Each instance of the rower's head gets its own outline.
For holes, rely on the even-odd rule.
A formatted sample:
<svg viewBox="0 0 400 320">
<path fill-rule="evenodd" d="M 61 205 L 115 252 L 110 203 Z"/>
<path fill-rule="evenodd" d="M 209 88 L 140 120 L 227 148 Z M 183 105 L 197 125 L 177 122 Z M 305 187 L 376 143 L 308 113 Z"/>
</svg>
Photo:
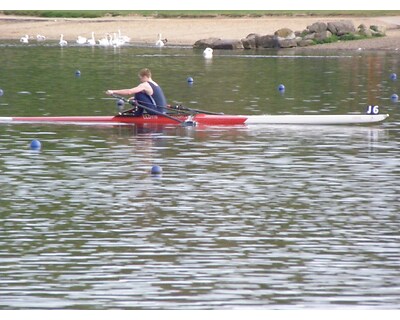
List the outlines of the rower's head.
<svg viewBox="0 0 400 320">
<path fill-rule="evenodd" d="M 138 75 L 141 82 L 145 82 L 149 80 L 150 78 L 151 80 L 151 73 L 150 69 L 146 68 L 144 68 L 140 70 Z"/>
</svg>

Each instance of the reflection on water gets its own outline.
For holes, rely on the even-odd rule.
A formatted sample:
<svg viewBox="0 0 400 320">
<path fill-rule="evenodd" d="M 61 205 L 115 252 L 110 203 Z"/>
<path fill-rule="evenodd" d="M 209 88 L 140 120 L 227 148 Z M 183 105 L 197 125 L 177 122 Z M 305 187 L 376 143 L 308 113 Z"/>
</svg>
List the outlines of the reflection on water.
<svg viewBox="0 0 400 320">
<path fill-rule="evenodd" d="M 400 232 L 398 195 L 400 174 L 398 116 L 395 106 L 388 106 L 391 117 L 383 124 L 367 126 L 260 126 L 233 128 L 136 127 L 132 126 L 15 125 L 1 124 L 0 129 L 0 187 L 1 201 L 0 226 L 0 309 L 48 308 L 103 309 L 109 308 L 150 309 L 315 308 L 397 308 L 400 302 Z M 1 113 L 56 113 L 62 104 L 63 112 L 85 113 L 93 102 L 69 96 L 58 106 L 36 102 L 35 91 L 44 90 L 45 102 L 57 100 L 44 81 L 31 89 L 20 75 L 13 90 L 33 92 L 29 99 L 25 95 L 9 96 Z M 205 68 L 203 61 L 193 68 L 198 80 L 193 87 L 180 87 L 182 97 L 186 95 L 198 101 L 203 97 L 202 72 L 223 71 L 233 78 L 237 72 L 225 67 L 227 57 L 221 57 Z M 280 105 L 281 111 L 289 113 L 303 107 L 298 101 L 309 100 L 315 88 L 303 78 L 305 90 L 287 93 L 295 98 Z M 234 100 L 234 108 L 242 108 L 235 95 L 243 95 L 247 80 L 237 77 L 232 97 L 222 97 L 220 92 L 214 93 L 220 100 Z M 345 71 L 323 61 L 318 72 L 309 69 L 311 74 L 346 76 Z M 181 57 L 140 57 L 154 64 L 176 64 L 187 56 Z M 266 98 L 275 105 L 282 97 L 259 93 L 253 107 L 261 109 Z M 34 137 L 43 143 L 40 151 L 29 150 L 28 145 Z M 164 168 L 161 176 L 152 176 L 149 171 L 154 163 Z M 342 90 L 337 99 L 346 100 L 349 93 Z M 91 85 L 86 86 L 86 96 L 92 96 Z M 352 95 L 357 106 L 364 99 Z M 261 59 L 248 61 L 255 68 Z M 111 59 L 128 59 L 122 53 Z M 64 59 L 69 59 L 70 51 L 64 50 Z M 109 108 L 110 101 L 97 99 Z M 107 81 L 96 79 L 96 87 Z M 325 107 L 329 111 L 336 107 L 331 103 Z M 181 80 L 171 80 L 177 88 Z M 102 114 L 100 105 L 93 108 Z M 168 71 L 160 67 L 160 75 Z"/>
<path fill-rule="evenodd" d="M 372 127 L 296 127 L 216 129 L 177 128 L 165 133 L 129 134 L 129 128 L 85 128 L 86 134 L 83 138 L 79 133 L 65 141 L 62 132 L 71 128 L 62 126 L 53 131 L 49 127 L 37 128 L 44 146 L 41 152 L 26 151 L 27 137 L 16 127 L 8 127 L 9 137 L 2 141 L 14 147 L 1 152 L 2 234 L 0 238 L 2 261 L 2 290 L 1 307 L 6 308 L 180 308 L 306 307 L 395 307 L 399 301 L 399 259 L 398 186 L 392 182 L 398 177 L 399 160 L 396 152 L 386 152 L 391 143 L 386 130 Z M 163 167 L 163 176 L 155 178 L 148 171 L 155 162 Z"/>
</svg>

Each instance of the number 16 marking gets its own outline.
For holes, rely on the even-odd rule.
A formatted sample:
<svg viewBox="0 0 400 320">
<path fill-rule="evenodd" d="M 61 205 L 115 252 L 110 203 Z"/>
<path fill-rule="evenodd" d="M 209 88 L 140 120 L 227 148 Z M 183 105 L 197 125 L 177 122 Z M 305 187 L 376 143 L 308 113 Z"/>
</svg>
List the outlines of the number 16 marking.
<svg viewBox="0 0 400 320">
<path fill-rule="evenodd" d="M 377 106 L 369 105 L 367 109 L 367 112 L 366 113 L 371 115 L 375 115 L 379 114 L 379 106 L 375 105 Z"/>
</svg>

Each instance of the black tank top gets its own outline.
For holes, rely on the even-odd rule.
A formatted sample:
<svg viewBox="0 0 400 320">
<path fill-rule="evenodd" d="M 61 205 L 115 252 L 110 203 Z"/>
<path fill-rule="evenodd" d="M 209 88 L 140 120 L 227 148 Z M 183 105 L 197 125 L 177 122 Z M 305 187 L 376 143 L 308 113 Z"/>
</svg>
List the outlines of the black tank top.
<svg viewBox="0 0 400 320">
<path fill-rule="evenodd" d="M 148 82 L 151 87 L 152 87 L 153 91 L 153 95 L 151 96 L 150 96 L 154 101 L 155 106 L 156 106 L 158 110 L 159 108 L 164 109 L 161 107 L 166 107 L 167 105 L 167 101 L 163 92 L 163 91 L 160 86 L 156 85 L 153 83 L 149 81 Z"/>
</svg>

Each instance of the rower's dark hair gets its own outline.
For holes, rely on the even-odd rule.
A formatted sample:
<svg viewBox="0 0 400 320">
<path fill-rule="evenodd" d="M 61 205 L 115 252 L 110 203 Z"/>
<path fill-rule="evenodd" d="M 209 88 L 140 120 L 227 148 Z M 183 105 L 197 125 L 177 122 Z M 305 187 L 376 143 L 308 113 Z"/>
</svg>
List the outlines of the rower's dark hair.
<svg viewBox="0 0 400 320">
<path fill-rule="evenodd" d="M 144 68 L 139 71 L 139 76 L 142 77 L 147 76 L 145 77 L 151 78 L 151 73 L 150 69 L 146 68 Z"/>
</svg>

